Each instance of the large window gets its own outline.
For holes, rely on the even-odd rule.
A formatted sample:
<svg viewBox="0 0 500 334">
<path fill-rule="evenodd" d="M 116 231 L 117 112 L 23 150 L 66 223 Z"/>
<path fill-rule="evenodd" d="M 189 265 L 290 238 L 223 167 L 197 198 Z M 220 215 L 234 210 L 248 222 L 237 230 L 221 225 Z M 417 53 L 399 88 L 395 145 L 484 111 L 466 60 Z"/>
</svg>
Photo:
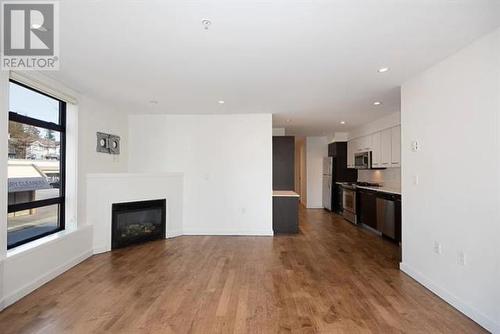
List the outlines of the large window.
<svg viewBox="0 0 500 334">
<path fill-rule="evenodd" d="M 66 103 L 22 84 L 11 80 L 9 90 L 8 184 L 8 223 L 7 244 L 9 249 L 25 243 L 64 229 L 65 195 L 65 138 L 66 116 Z"/>
</svg>

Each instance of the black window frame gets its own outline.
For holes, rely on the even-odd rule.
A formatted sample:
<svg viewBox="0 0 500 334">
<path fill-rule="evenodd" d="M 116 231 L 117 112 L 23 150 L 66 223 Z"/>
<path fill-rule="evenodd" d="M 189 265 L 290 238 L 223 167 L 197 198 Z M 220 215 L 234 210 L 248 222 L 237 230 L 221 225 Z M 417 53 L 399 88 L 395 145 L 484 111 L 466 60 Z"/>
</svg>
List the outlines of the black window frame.
<svg viewBox="0 0 500 334">
<path fill-rule="evenodd" d="M 17 242 L 10 245 L 7 243 L 7 249 L 11 249 L 27 243 L 44 237 L 65 230 L 65 205 L 66 183 L 66 115 L 67 103 L 61 99 L 38 90 L 17 81 L 10 79 L 9 82 L 30 90 L 53 99 L 59 102 L 59 124 L 19 114 L 9 109 L 9 121 L 55 131 L 59 132 L 60 136 L 60 156 L 59 160 L 60 166 L 60 176 L 59 197 L 28 202 L 8 205 L 8 213 L 49 206 L 54 205 L 58 205 L 58 228 Z"/>
</svg>

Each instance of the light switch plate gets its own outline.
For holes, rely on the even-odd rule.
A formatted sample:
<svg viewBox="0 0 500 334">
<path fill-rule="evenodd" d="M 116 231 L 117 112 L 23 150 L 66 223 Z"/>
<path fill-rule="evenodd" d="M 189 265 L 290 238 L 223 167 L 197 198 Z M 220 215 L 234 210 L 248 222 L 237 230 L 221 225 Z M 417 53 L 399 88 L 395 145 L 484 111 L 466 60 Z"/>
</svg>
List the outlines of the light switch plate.
<svg viewBox="0 0 500 334">
<path fill-rule="evenodd" d="M 418 141 L 415 140 L 411 142 L 411 151 L 414 152 L 418 152 L 420 149 L 420 145 Z"/>
</svg>

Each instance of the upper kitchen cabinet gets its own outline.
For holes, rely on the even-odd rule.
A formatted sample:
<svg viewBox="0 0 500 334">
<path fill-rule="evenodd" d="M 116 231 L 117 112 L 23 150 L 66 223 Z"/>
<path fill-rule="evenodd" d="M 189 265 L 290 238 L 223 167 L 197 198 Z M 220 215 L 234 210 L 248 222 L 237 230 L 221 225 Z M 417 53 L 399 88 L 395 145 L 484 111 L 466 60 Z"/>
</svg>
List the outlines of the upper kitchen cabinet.
<svg viewBox="0 0 500 334">
<path fill-rule="evenodd" d="M 347 144 L 347 168 L 354 168 L 354 161 L 355 147 L 354 149 L 355 144 L 355 140 L 349 140 Z"/>
<path fill-rule="evenodd" d="M 380 167 L 386 168 L 391 166 L 392 143 L 392 139 L 391 137 L 392 131 L 391 129 L 387 129 L 380 132 L 381 136 L 380 162 L 381 166 Z"/>
<path fill-rule="evenodd" d="M 372 142 L 371 144 L 372 139 L 371 136 L 365 136 L 357 139 L 357 152 L 362 152 L 371 151 L 372 149 Z"/>
<path fill-rule="evenodd" d="M 292 136 L 273 136 L 273 190 L 294 190 L 294 181 L 295 145 L 295 138 Z"/>
<path fill-rule="evenodd" d="M 400 167 L 401 165 L 401 128 L 402 127 L 399 126 L 391 128 L 391 167 Z"/>
<path fill-rule="evenodd" d="M 347 146 L 347 168 L 355 168 L 354 157 L 356 153 L 370 151 L 372 152 L 372 168 L 380 168 L 401 167 L 401 129 L 400 125 L 395 127 L 386 129 L 367 136 L 360 137 L 349 140 Z"/>
<path fill-rule="evenodd" d="M 332 157 L 336 157 L 338 153 L 337 145 L 334 143 L 330 143 L 328 146 L 328 156 Z"/>
<path fill-rule="evenodd" d="M 378 133 L 374 133 L 371 137 L 372 143 L 372 166 L 376 168 L 380 168 L 383 167 L 381 163 L 381 132 L 376 132 Z"/>
</svg>

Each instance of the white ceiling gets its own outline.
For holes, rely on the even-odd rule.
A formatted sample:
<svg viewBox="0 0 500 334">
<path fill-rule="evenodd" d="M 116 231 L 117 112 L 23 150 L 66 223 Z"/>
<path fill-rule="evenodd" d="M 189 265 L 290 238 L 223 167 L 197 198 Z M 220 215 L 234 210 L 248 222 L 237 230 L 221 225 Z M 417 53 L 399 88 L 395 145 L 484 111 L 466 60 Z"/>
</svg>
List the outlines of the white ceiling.
<svg viewBox="0 0 500 334">
<path fill-rule="evenodd" d="M 500 1 L 492 0 L 304 0 L 300 1 L 288 0 L 207 0 L 201 1 L 63 0 L 61 4 L 61 70 L 50 75 L 75 89 L 109 101 L 125 112 L 142 113 L 273 113 L 275 127 L 285 127 L 293 134 L 317 135 L 343 131 L 399 110 L 399 87 L 403 82 L 500 25 Z M 204 30 L 201 21 L 206 17 L 213 22 L 208 30 Z M 376 70 L 384 66 L 391 67 L 389 72 L 381 74 Z M 384 102 L 380 107 L 371 105 L 376 99 Z M 158 100 L 158 105 L 149 104 L 150 100 Z M 341 120 L 347 121 L 347 125 L 339 125 Z"/>
</svg>

